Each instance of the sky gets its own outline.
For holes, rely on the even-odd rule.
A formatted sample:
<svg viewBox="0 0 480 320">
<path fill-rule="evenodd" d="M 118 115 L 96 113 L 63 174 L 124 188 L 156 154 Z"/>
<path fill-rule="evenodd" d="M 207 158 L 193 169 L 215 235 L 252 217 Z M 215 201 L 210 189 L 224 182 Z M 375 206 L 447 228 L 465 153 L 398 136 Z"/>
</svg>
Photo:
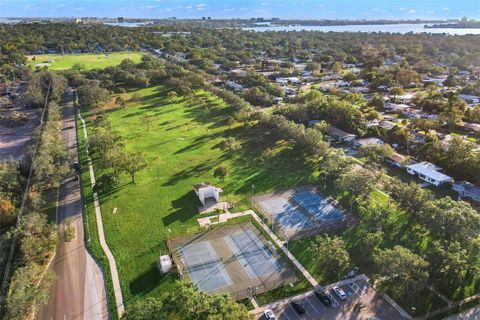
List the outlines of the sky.
<svg viewBox="0 0 480 320">
<path fill-rule="evenodd" d="M 266 18 L 277 17 L 285 19 L 440 19 L 468 17 L 470 19 L 480 19 L 480 0 L 0 0 L 0 17 L 83 17 L 87 16 L 110 17 L 165 18 L 171 17 L 184 18 L 196 18 L 207 16 L 214 18 L 241 18 L 262 17 Z"/>
</svg>

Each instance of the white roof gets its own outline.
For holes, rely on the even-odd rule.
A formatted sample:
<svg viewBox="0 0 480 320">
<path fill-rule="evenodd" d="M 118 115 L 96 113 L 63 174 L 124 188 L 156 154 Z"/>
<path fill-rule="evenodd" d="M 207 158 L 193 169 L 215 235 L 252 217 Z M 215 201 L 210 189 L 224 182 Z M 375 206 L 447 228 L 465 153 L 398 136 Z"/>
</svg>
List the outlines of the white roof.
<svg viewBox="0 0 480 320">
<path fill-rule="evenodd" d="M 425 162 L 418 163 L 410 165 L 407 166 L 407 168 L 416 172 L 432 179 L 436 181 L 447 181 L 452 180 L 452 177 L 451 177 L 440 172 L 437 170 L 441 170 L 441 167 L 439 167 L 434 164 L 425 161 Z"/>
</svg>

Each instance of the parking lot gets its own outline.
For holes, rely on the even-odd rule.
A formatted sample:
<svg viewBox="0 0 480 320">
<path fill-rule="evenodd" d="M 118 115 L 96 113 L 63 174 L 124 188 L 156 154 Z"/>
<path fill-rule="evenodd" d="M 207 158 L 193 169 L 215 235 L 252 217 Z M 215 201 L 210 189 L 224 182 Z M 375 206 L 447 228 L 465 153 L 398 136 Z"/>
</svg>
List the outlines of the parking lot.
<svg viewBox="0 0 480 320">
<path fill-rule="evenodd" d="M 404 319 L 392 306 L 376 293 L 364 280 L 360 279 L 340 286 L 348 296 L 345 300 L 341 300 L 331 289 L 333 285 L 326 287 L 325 290 L 333 302 L 331 306 L 325 307 L 312 292 L 306 293 L 268 305 L 262 307 L 262 312 L 257 313 L 257 319 L 263 319 L 263 310 L 271 309 L 278 319 L 283 320 L 314 319 L 318 320 L 345 319 L 371 319 L 394 320 L 400 320 Z M 291 301 L 299 302 L 305 308 L 305 314 L 300 315 L 295 311 L 291 305 Z"/>
</svg>

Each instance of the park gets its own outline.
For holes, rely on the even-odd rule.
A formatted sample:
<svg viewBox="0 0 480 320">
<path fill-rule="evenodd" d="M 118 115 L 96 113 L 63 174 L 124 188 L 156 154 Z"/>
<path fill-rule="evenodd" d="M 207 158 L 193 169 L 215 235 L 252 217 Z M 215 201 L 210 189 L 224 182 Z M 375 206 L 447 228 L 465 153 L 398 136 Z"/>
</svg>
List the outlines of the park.
<svg viewBox="0 0 480 320">
<path fill-rule="evenodd" d="M 70 54 L 43 54 L 27 56 L 29 66 L 34 69 L 37 67 L 46 67 L 50 70 L 66 70 L 71 68 L 76 65 L 83 69 L 105 68 L 111 66 L 115 66 L 121 63 L 125 59 L 130 59 L 137 63 L 140 61 L 142 54 L 139 52 L 115 52 L 111 53 L 92 53 Z"/>
</svg>

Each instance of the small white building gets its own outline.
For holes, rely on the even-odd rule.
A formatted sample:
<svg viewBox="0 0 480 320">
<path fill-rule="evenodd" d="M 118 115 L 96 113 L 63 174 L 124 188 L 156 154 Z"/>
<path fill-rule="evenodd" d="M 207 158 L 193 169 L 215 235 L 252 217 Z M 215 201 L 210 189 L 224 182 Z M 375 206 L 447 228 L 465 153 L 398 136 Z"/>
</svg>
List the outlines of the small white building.
<svg viewBox="0 0 480 320">
<path fill-rule="evenodd" d="M 161 255 L 159 259 L 158 266 L 161 274 L 166 274 L 171 269 L 172 265 L 172 260 L 169 255 Z"/>
<path fill-rule="evenodd" d="M 224 191 L 223 190 L 219 188 L 217 188 L 211 185 L 203 183 L 199 183 L 201 184 L 196 184 L 193 186 L 194 190 L 203 206 L 209 206 L 209 205 L 218 203 L 220 200 L 220 193 Z"/>
<path fill-rule="evenodd" d="M 443 184 L 452 182 L 453 178 L 440 172 L 442 168 L 431 163 L 425 161 L 423 162 L 414 164 L 406 166 L 408 173 L 417 177 L 427 182 L 436 186 L 439 186 Z"/>
</svg>

